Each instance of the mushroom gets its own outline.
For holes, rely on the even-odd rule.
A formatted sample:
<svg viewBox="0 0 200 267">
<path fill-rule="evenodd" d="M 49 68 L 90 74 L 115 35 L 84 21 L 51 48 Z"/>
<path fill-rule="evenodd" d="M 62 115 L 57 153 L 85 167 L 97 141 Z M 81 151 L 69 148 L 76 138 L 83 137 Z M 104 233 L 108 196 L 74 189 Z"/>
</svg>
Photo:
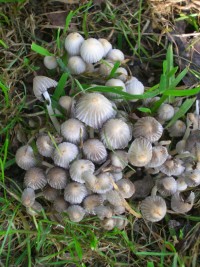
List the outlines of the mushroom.
<svg viewBox="0 0 200 267">
<path fill-rule="evenodd" d="M 126 88 L 124 82 L 119 79 L 113 78 L 111 79 L 110 79 L 105 83 L 105 87 L 106 86 L 121 87 L 122 91 L 126 92 Z M 119 94 L 115 93 L 111 93 L 107 92 L 109 93 L 106 92 L 105 95 L 112 99 L 114 102 L 115 100 L 119 102 L 123 101 L 123 100 Z"/>
<path fill-rule="evenodd" d="M 98 217 L 101 220 L 103 220 L 107 218 L 111 218 L 113 214 L 113 210 L 110 208 L 112 207 L 101 205 L 99 206 L 98 206 L 94 208 L 94 212 Z"/>
<path fill-rule="evenodd" d="M 136 78 L 131 76 L 129 80 L 125 83 L 126 88 L 126 92 L 133 95 L 142 95 L 144 92 L 144 85 Z M 135 102 L 138 100 L 136 99 L 133 99 L 129 101 L 133 102 Z"/>
<path fill-rule="evenodd" d="M 43 209 L 42 205 L 38 202 L 36 200 L 31 207 L 26 207 L 26 211 L 29 215 L 34 216 L 40 215 L 39 214 Z"/>
<path fill-rule="evenodd" d="M 121 62 L 124 61 L 125 58 L 123 52 L 121 50 L 117 49 L 113 49 L 109 51 L 106 58 L 114 62 L 119 61 Z"/>
<path fill-rule="evenodd" d="M 82 44 L 84 41 L 84 39 L 79 33 L 75 32 L 73 33 L 71 33 L 66 37 L 65 42 L 65 47 L 66 51 L 70 54 L 69 55 L 73 56 L 81 54 L 80 53 L 80 48 Z"/>
<path fill-rule="evenodd" d="M 87 213 L 96 215 L 95 211 L 95 208 L 103 204 L 103 199 L 101 195 L 95 194 L 94 194 L 87 196 L 83 201 L 83 206 Z"/>
<path fill-rule="evenodd" d="M 181 160 L 174 158 L 176 159 L 169 159 L 164 162 L 164 164 L 159 167 L 160 171 L 168 176 L 178 176 L 182 174 L 184 172 L 185 168 L 182 164 L 183 162 Z"/>
<path fill-rule="evenodd" d="M 81 183 L 85 183 L 84 179 L 82 177 L 83 173 L 87 171 L 92 174 L 94 173 L 95 167 L 93 163 L 91 161 L 83 159 L 78 159 L 80 160 L 75 160 L 71 165 L 69 171 L 70 175 L 72 180 Z"/>
<path fill-rule="evenodd" d="M 104 54 L 103 57 L 106 57 L 108 53 L 112 48 L 112 44 L 107 40 L 103 38 L 101 38 L 97 40 L 102 44 L 104 50 Z"/>
<path fill-rule="evenodd" d="M 195 195 L 193 192 L 190 192 L 190 194 L 185 196 L 183 193 L 178 192 L 174 194 L 171 199 L 171 207 L 173 211 L 180 213 L 186 213 L 192 209 L 194 203 Z"/>
<path fill-rule="evenodd" d="M 111 174 L 112 173 L 106 172 L 102 173 L 99 173 L 101 174 L 97 175 L 95 183 L 94 183 L 90 189 L 95 193 L 103 194 L 110 191 L 113 187 L 113 178 Z"/>
<path fill-rule="evenodd" d="M 34 204 L 35 200 L 35 193 L 33 189 L 31 188 L 26 188 L 25 190 L 24 188 L 21 199 L 23 205 L 27 207 L 31 207 Z"/>
<path fill-rule="evenodd" d="M 120 67 L 116 70 L 115 74 L 117 74 L 117 79 L 119 79 L 124 82 L 127 80 L 128 74 L 127 70 L 125 68 L 121 67 Z"/>
<path fill-rule="evenodd" d="M 88 194 L 87 187 L 86 189 L 85 185 L 75 182 L 71 182 L 65 187 L 64 194 L 64 199 L 68 202 L 72 204 L 80 204 L 83 200 Z"/>
<path fill-rule="evenodd" d="M 47 185 L 43 190 L 42 192 L 45 199 L 49 201 L 54 201 L 59 195 L 59 190 L 56 189 L 51 187 L 50 185 Z"/>
<path fill-rule="evenodd" d="M 152 157 L 150 161 L 145 167 L 148 168 L 156 168 L 162 165 L 167 159 L 169 155 L 166 147 L 162 146 L 156 146 L 152 148 Z"/>
<path fill-rule="evenodd" d="M 135 192 L 135 187 L 134 185 L 130 180 L 126 179 L 122 179 L 116 182 L 116 183 L 118 187 L 119 191 L 123 198 L 130 198 Z"/>
<path fill-rule="evenodd" d="M 177 120 L 172 126 L 168 128 L 169 134 L 172 137 L 179 137 L 183 136 L 186 130 L 186 126 L 184 122 L 180 120 Z"/>
<path fill-rule="evenodd" d="M 115 65 L 111 62 L 107 60 L 102 60 L 102 61 L 99 68 L 99 73 L 104 76 L 109 76 L 114 66 Z"/>
<path fill-rule="evenodd" d="M 93 38 L 89 38 L 83 42 L 81 46 L 80 51 L 81 56 L 86 63 L 95 63 L 102 59 L 104 55 L 104 48 L 102 44 L 97 39 Z"/>
<path fill-rule="evenodd" d="M 77 205 L 72 205 L 67 208 L 67 213 L 71 221 L 76 222 L 80 222 L 83 218 L 85 215 L 85 211 L 81 206 Z"/>
<path fill-rule="evenodd" d="M 41 189 L 47 184 L 47 180 L 44 172 L 41 168 L 35 167 L 31 168 L 25 173 L 24 179 L 24 183 L 26 187 L 29 187 L 35 190 L 40 189 Z"/>
<path fill-rule="evenodd" d="M 75 101 L 72 97 L 68 96 L 61 96 L 59 99 L 59 105 L 66 111 L 67 115 L 70 115 L 72 113 L 72 109 L 75 103 Z"/>
<path fill-rule="evenodd" d="M 121 172 L 128 164 L 128 153 L 126 151 L 122 150 L 116 150 L 110 153 L 110 155 L 111 165 L 115 167 L 117 169 L 115 170 L 116 172 L 118 168 Z"/>
<path fill-rule="evenodd" d="M 171 119 L 174 115 L 175 112 L 173 106 L 169 104 L 163 103 L 165 104 L 162 104 L 159 108 L 157 112 L 158 114 L 158 118 L 162 121 L 167 121 Z"/>
<path fill-rule="evenodd" d="M 186 172 L 185 175 L 185 180 L 186 184 L 190 187 L 195 187 L 199 185 L 200 185 L 200 170 L 196 169 L 189 172 Z"/>
<path fill-rule="evenodd" d="M 54 150 L 55 148 L 53 143 L 49 136 L 45 134 L 43 134 L 39 136 L 36 141 L 36 144 L 38 151 L 42 156 L 47 157 L 52 157 L 53 155 Z"/>
<path fill-rule="evenodd" d="M 47 90 L 48 89 L 52 87 L 56 87 L 57 86 L 57 82 L 54 80 L 45 76 L 35 76 L 33 80 L 33 91 L 35 96 L 38 100 L 43 101 L 43 96 L 48 103 L 46 105 L 48 113 L 53 124 L 58 133 L 60 133 L 60 125 L 56 117 L 52 107 L 51 100 L 51 99 Z"/>
<path fill-rule="evenodd" d="M 116 225 L 116 220 L 113 218 L 106 218 L 108 219 L 103 219 L 105 220 L 101 221 L 101 225 L 104 229 L 110 231 L 108 230 L 112 230 Z"/>
<path fill-rule="evenodd" d="M 29 170 L 31 168 L 36 166 L 37 164 L 37 160 L 34 154 L 34 152 L 31 146 L 29 145 L 25 145 L 21 147 L 17 150 L 15 157 L 17 165 L 21 168 L 25 170 Z"/>
<path fill-rule="evenodd" d="M 62 196 L 58 196 L 54 201 L 53 203 L 53 207 L 58 213 L 65 212 L 66 212 L 69 205 L 64 199 L 63 194 Z"/>
<path fill-rule="evenodd" d="M 48 172 L 46 176 L 47 178 L 47 180 L 50 186 L 56 189 L 64 189 L 66 186 L 68 181 L 68 177 L 67 173 L 63 168 L 57 167 L 52 167 Z"/>
<path fill-rule="evenodd" d="M 164 196 L 164 197 L 173 195 L 177 190 L 177 184 L 176 180 L 172 177 L 165 177 L 161 179 L 158 179 L 156 185 L 159 193 L 163 196 Z"/>
<path fill-rule="evenodd" d="M 74 56 L 70 57 L 68 61 L 67 66 L 69 70 L 72 74 L 76 74 L 77 75 L 85 72 L 86 70 L 86 64 L 80 56 Z"/>
<path fill-rule="evenodd" d="M 44 65 L 47 69 L 52 70 L 56 68 L 57 68 L 58 64 L 55 56 L 45 56 L 43 61 Z"/>
<path fill-rule="evenodd" d="M 83 143 L 83 153 L 86 158 L 96 164 L 100 164 L 104 162 L 106 160 L 107 156 L 107 152 L 105 147 L 103 143 L 97 139 L 89 139 Z"/>
</svg>

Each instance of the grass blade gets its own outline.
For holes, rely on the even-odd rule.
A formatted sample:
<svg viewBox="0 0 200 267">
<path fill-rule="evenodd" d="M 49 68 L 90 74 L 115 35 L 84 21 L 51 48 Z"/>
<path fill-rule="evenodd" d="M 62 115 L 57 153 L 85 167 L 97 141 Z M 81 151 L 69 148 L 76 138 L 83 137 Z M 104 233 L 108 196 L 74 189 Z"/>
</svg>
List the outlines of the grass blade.
<svg viewBox="0 0 200 267">
<path fill-rule="evenodd" d="M 38 45 L 33 42 L 31 46 L 31 49 L 37 53 L 44 56 L 53 56 L 53 54 L 51 53 L 46 49 L 41 46 Z"/>
</svg>

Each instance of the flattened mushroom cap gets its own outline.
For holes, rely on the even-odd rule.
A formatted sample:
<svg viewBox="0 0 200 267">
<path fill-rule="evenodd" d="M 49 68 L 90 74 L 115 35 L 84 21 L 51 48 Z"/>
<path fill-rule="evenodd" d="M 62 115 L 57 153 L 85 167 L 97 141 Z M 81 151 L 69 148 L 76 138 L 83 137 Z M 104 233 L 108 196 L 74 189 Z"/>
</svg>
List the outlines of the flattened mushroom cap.
<svg viewBox="0 0 200 267">
<path fill-rule="evenodd" d="M 200 170 L 196 169 L 195 170 L 188 172 L 185 173 L 185 181 L 187 185 L 191 187 L 195 187 L 199 185 L 200 185 Z"/>
<path fill-rule="evenodd" d="M 111 118 L 115 113 L 111 102 L 105 97 L 101 94 L 97 93 L 87 93 L 80 98 L 76 105 L 76 111 L 75 109 L 76 116 L 79 120 L 83 122 L 87 125 L 92 127 L 96 129 L 101 128 L 104 122 Z"/>
<path fill-rule="evenodd" d="M 111 164 L 117 168 L 121 169 L 122 171 L 128 164 L 128 153 L 126 151 L 122 150 L 116 150 L 110 153 Z"/>
<path fill-rule="evenodd" d="M 83 201 L 83 206 L 87 213 L 96 215 L 95 211 L 95 208 L 102 205 L 103 203 L 103 199 L 101 195 L 95 194 L 94 194 L 87 196 Z"/>
<path fill-rule="evenodd" d="M 159 167 L 160 171 L 168 176 L 178 176 L 184 172 L 185 168 L 182 164 L 182 161 L 178 159 L 169 159 L 165 161 L 164 164 Z"/>
<path fill-rule="evenodd" d="M 33 83 L 33 90 L 35 97 L 41 101 L 44 101 L 42 95 L 43 93 L 47 91 L 47 89 L 51 88 L 52 87 L 56 87 L 58 83 L 54 80 L 45 76 L 36 76 L 35 78 L 34 76 Z"/>
<path fill-rule="evenodd" d="M 141 138 L 136 138 L 132 143 L 128 151 L 128 157 L 130 164 L 134 165 L 132 166 L 142 167 L 148 164 L 150 161 L 152 157 L 152 146 L 150 142 L 145 138 L 139 137 Z"/>
<path fill-rule="evenodd" d="M 130 180 L 126 179 L 122 179 L 120 180 L 116 183 L 122 196 L 125 198 L 130 198 L 135 192 L 135 187 L 134 185 Z"/>
<path fill-rule="evenodd" d="M 109 191 L 113 188 L 113 178 L 111 174 L 112 173 L 106 172 L 102 173 L 99 173 L 101 174 L 97 175 L 96 181 L 93 185 L 91 189 L 92 191 L 96 193 L 103 194 Z"/>
<path fill-rule="evenodd" d="M 37 165 L 37 161 L 33 150 L 31 146 L 27 145 L 21 147 L 17 150 L 15 158 L 16 160 L 17 165 L 21 168 L 25 170 L 27 170 L 31 168 L 36 166 Z"/>
</svg>

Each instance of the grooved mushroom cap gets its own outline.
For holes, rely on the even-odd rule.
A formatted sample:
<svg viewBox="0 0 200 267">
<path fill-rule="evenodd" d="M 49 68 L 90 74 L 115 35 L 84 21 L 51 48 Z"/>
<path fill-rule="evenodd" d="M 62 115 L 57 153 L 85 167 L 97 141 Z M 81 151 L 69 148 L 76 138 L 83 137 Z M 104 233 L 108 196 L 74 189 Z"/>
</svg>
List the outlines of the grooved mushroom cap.
<svg viewBox="0 0 200 267">
<path fill-rule="evenodd" d="M 72 118 L 73 119 L 68 119 L 68 120 L 61 124 L 61 135 L 68 141 L 75 144 L 79 144 L 82 139 L 83 141 L 87 139 L 87 133 L 85 125 L 80 121 Z"/>
<path fill-rule="evenodd" d="M 171 119 L 174 115 L 175 112 L 173 106 L 169 104 L 165 104 L 165 103 L 161 105 L 157 112 L 158 113 L 158 117 L 160 120 L 167 121 Z"/>
<path fill-rule="evenodd" d="M 42 210 L 43 208 L 41 204 L 39 202 L 35 201 L 33 205 L 30 207 L 26 207 L 26 211 L 29 215 L 34 216 L 40 215 L 39 214 Z"/>
<path fill-rule="evenodd" d="M 96 193 L 103 194 L 109 191 L 113 188 L 113 179 L 112 175 L 108 172 L 104 172 L 106 173 L 102 173 L 98 175 L 97 174 L 96 180 L 91 189 L 92 191 Z"/>
<path fill-rule="evenodd" d="M 108 219 L 103 219 L 105 220 L 101 221 L 101 225 L 104 229 L 110 231 L 108 230 L 112 230 L 116 225 L 116 221 L 115 218 L 106 218 Z"/>
<path fill-rule="evenodd" d="M 134 185 L 130 180 L 126 179 L 122 179 L 120 180 L 116 183 L 123 198 L 130 198 L 135 192 L 135 187 Z"/>
<path fill-rule="evenodd" d="M 183 136 L 186 130 L 186 125 L 183 121 L 179 120 L 177 120 L 172 126 L 168 128 L 169 134 L 172 137 L 179 137 Z"/>
<path fill-rule="evenodd" d="M 128 153 L 126 151 L 120 150 L 116 150 L 112 152 L 111 151 L 110 156 L 111 164 L 115 167 L 120 169 L 120 171 L 124 169 L 128 164 Z"/>
<path fill-rule="evenodd" d="M 35 193 L 33 189 L 31 188 L 26 188 L 25 190 L 24 188 L 21 199 L 23 205 L 27 207 L 31 207 L 34 204 L 35 200 Z"/>
<path fill-rule="evenodd" d="M 56 189 L 51 187 L 52 186 L 48 185 L 43 189 L 43 194 L 44 198 L 50 201 L 54 201 L 59 195 L 59 190 Z"/>
<path fill-rule="evenodd" d="M 74 99 L 72 97 L 68 96 L 61 96 L 59 99 L 59 105 L 66 111 L 70 114 L 71 113 L 71 109 L 74 102 Z"/>
<path fill-rule="evenodd" d="M 113 214 L 113 210 L 108 206 L 100 205 L 102 206 L 99 206 L 95 207 L 94 212 L 98 217 L 100 220 L 104 220 L 106 218 L 111 218 Z"/>
<path fill-rule="evenodd" d="M 187 189 L 187 187 L 188 187 L 186 182 L 185 181 L 185 177 L 180 177 L 176 180 L 177 182 L 177 191 L 183 191 Z"/>
<path fill-rule="evenodd" d="M 64 199 L 70 203 L 73 204 L 80 204 L 83 200 L 88 194 L 87 187 L 86 189 L 85 185 L 75 182 L 70 182 L 66 187 L 64 191 Z"/>
<path fill-rule="evenodd" d="M 186 184 L 190 187 L 195 187 L 199 185 L 200 185 L 200 170 L 196 169 L 195 170 L 188 172 L 185 174 L 185 180 Z"/>
<path fill-rule="evenodd" d="M 45 56 L 43 62 L 45 67 L 50 70 L 55 69 L 58 65 L 57 61 L 55 56 Z"/>
<path fill-rule="evenodd" d="M 104 194 L 105 197 L 108 202 L 114 206 L 123 206 L 123 199 L 119 192 L 115 190 L 112 190 Z"/>
<path fill-rule="evenodd" d="M 128 159 L 131 165 L 132 164 L 134 166 L 141 167 L 146 166 L 150 161 L 152 157 L 152 146 L 150 142 L 145 138 L 139 137 L 141 138 L 136 138 L 132 143 L 128 151 Z"/>
<path fill-rule="evenodd" d="M 34 76 L 33 83 L 33 90 L 35 97 L 41 101 L 43 101 L 43 99 L 42 94 L 46 92 L 47 90 L 48 89 L 52 87 L 56 87 L 58 83 L 54 80 L 45 76 L 36 76 L 35 78 Z"/>
<path fill-rule="evenodd" d="M 47 180 L 50 186 L 56 189 L 64 189 L 66 187 L 68 178 L 67 172 L 63 168 L 57 167 L 52 167 L 48 172 L 46 176 L 47 176 Z"/>
<path fill-rule="evenodd" d="M 164 195 L 164 197 L 173 195 L 177 190 L 177 184 L 176 180 L 172 177 L 167 177 L 157 180 L 156 186 L 157 184 L 158 191 L 163 197 Z"/>
<path fill-rule="evenodd" d="M 186 167 L 182 166 L 182 161 L 178 159 L 169 159 L 165 161 L 163 165 L 159 167 L 160 171 L 168 176 L 178 176 L 184 172 L 185 168 Z"/>
<path fill-rule="evenodd" d="M 102 45 L 104 49 L 104 53 L 103 57 L 107 57 L 106 56 L 108 53 L 112 48 L 112 44 L 107 40 L 103 38 L 101 38 L 97 40 L 102 44 Z"/>
<path fill-rule="evenodd" d="M 71 143 L 67 142 L 62 142 L 64 143 L 60 143 L 54 151 L 53 158 L 55 164 L 59 166 L 64 168 L 68 168 L 71 161 L 72 161 L 76 158 L 78 154 L 78 150 L 77 146 Z"/>
<path fill-rule="evenodd" d="M 27 170 L 37 165 L 37 161 L 35 157 L 34 152 L 31 146 L 27 145 L 20 147 L 17 151 L 15 157 L 17 165 L 21 168 L 25 170 Z"/>
<path fill-rule="evenodd" d="M 146 166 L 146 168 L 156 168 L 162 165 L 167 159 L 169 155 L 168 152 L 167 148 L 163 146 L 156 146 L 152 148 L 152 156 L 151 160 Z"/>
<path fill-rule="evenodd" d="M 82 44 L 84 41 L 84 39 L 79 33 L 75 32 L 73 33 L 71 33 L 66 37 L 65 42 L 65 47 L 66 51 L 70 54 L 68 55 L 79 55 L 80 53 L 80 48 Z"/>
<path fill-rule="evenodd" d="M 100 65 L 99 70 L 100 74 L 102 74 L 104 76 L 109 76 L 114 66 L 114 64 L 107 60 L 104 60 Z"/>
<path fill-rule="evenodd" d="M 66 212 L 68 207 L 69 206 L 67 202 L 65 201 L 63 196 L 59 196 L 54 200 L 53 207 L 56 211 L 60 213 L 62 212 Z"/>
<path fill-rule="evenodd" d="M 116 223 L 116 227 L 121 230 L 125 228 L 128 223 L 128 221 L 126 217 L 124 217 L 120 216 L 119 218 L 115 218 Z"/>
<path fill-rule="evenodd" d="M 76 222 L 80 222 L 83 218 L 85 215 L 85 211 L 81 206 L 77 205 L 72 205 L 68 207 L 67 212 L 69 217 L 71 221 Z"/>
<path fill-rule="evenodd" d="M 125 68 L 121 67 L 119 67 L 116 71 L 117 76 L 118 74 L 117 78 L 124 82 L 127 80 L 128 74 L 127 70 Z"/>
<path fill-rule="evenodd" d="M 163 132 L 163 128 L 161 124 L 155 119 L 152 117 L 145 117 L 141 118 L 134 124 L 133 129 L 133 135 L 135 138 L 142 137 L 146 138 L 147 139 L 151 142 L 155 142 L 159 140 L 161 137 Z"/>
<path fill-rule="evenodd" d="M 49 136 L 44 134 L 45 135 L 40 135 L 37 139 L 36 144 L 38 151 L 42 156 L 47 157 L 52 157 L 53 155 L 54 150 L 55 148 L 52 141 Z"/>
<path fill-rule="evenodd" d="M 77 74 L 77 75 L 85 72 L 86 70 L 86 64 L 82 59 L 80 56 L 74 56 L 70 57 L 68 61 L 67 66 L 72 74 Z"/>
<path fill-rule="evenodd" d="M 126 212 L 124 211 L 126 211 L 124 206 L 111 206 L 113 207 L 113 211 L 115 215 L 120 215 L 124 213 Z"/>
<path fill-rule="evenodd" d="M 92 190 L 92 189 L 94 186 L 96 182 L 96 178 L 97 179 L 95 175 L 89 171 L 86 171 L 82 173 L 82 178 L 85 183 L 87 188 L 90 190 Z"/>
<path fill-rule="evenodd" d="M 104 84 L 107 86 L 121 87 L 123 89 L 120 91 L 126 92 L 126 88 L 124 82 L 119 79 L 118 79 L 113 78 L 109 80 Z M 119 94 L 115 93 L 105 92 L 107 93 L 103 93 L 107 96 L 112 100 L 116 102 L 116 101 L 119 102 L 123 101 L 123 99 Z M 115 89 L 114 87 L 113 89 Z"/>
<path fill-rule="evenodd" d="M 95 63 L 103 58 L 104 54 L 104 48 L 101 43 L 97 39 L 91 38 L 89 38 L 83 42 L 81 46 L 80 51 L 81 56 L 86 63 Z"/>
<path fill-rule="evenodd" d="M 122 62 L 125 58 L 123 52 L 118 49 L 113 49 L 109 51 L 106 58 L 114 62 L 117 61 L 118 61 Z"/>
<path fill-rule="evenodd" d="M 102 129 L 100 133 L 102 142 L 106 145 L 105 146 L 111 149 L 122 149 L 128 146 L 129 141 L 131 140 L 132 136 L 129 126 L 126 123 L 119 119 L 110 119 L 104 124 Z"/>
<path fill-rule="evenodd" d="M 97 139 L 89 139 L 83 143 L 83 153 L 87 159 L 92 161 L 93 162 L 97 164 L 100 164 L 106 160 L 107 156 L 107 152 L 105 147 L 103 143 Z"/>
<path fill-rule="evenodd" d="M 133 77 L 131 77 L 125 84 L 126 88 L 126 92 L 133 95 L 142 95 L 144 92 L 144 86 L 137 78 Z M 129 101 L 133 102 L 135 102 L 138 100 L 136 99 L 133 99 Z"/>
<path fill-rule="evenodd" d="M 69 171 L 72 180 L 73 180 L 80 183 L 85 183 L 85 182 L 82 177 L 83 173 L 87 171 L 92 174 L 94 173 L 95 168 L 94 164 L 90 161 L 89 160 L 79 159 L 80 160 L 75 160 L 71 165 Z"/>
<path fill-rule="evenodd" d="M 101 195 L 95 194 L 94 194 L 87 196 L 83 201 L 83 206 L 87 213 L 92 214 L 96 215 L 95 214 L 95 208 L 103 204 L 103 199 Z"/>
<path fill-rule="evenodd" d="M 158 196 L 150 196 L 146 198 L 141 202 L 141 211 L 144 218 L 145 219 L 152 222 L 157 222 L 163 219 L 166 214 L 167 210 L 166 203 L 164 199 L 162 197 Z"/>
<path fill-rule="evenodd" d="M 192 192 L 191 191 L 189 195 L 186 196 L 182 193 L 178 192 L 174 194 L 171 199 L 171 207 L 173 211 L 180 213 L 186 213 L 192 209 L 195 197 L 195 194 Z"/>
<path fill-rule="evenodd" d="M 26 172 L 26 173 L 24 177 L 24 183 L 26 187 L 29 187 L 35 190 L 43 188 L 47 183 L 47 180 L 44 171 L 40 168 L 34 167 L 30 169 Z"/>
<path fill-rule="evenodd" d="M 115 114 L 112 104 L 108 99 L 101 94 L 97 93 L 90 93 L 82 96 L 77 103 L 75 112 L 78 119 L 83 122 L 87 125 L 92 127 L 96 129 L 101 128 L 102 124 L 109 119 Z"/>
</svg>

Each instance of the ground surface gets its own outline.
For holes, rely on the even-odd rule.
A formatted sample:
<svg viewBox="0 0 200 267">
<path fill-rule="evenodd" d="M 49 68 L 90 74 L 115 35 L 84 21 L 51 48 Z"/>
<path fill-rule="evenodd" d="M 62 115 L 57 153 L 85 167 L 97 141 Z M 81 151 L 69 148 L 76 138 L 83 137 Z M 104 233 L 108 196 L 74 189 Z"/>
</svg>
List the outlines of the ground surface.
<svg viewBox="0 0 200 267">
<path fill-rule="evenodd" d="M 35 75 L 54 75 L 44 69 L 42 62 L 43 57 L 31 49 L 32 41 L 54 53 L 59 55 L 59 45 L 62 44 L 68 32 L 77 31 L 86 36 L 107 38 L 118 48 L 122 50 L 129 61 L 130 72 L 144 83 L 146 87 L 150 87 L 159 82 L 162 71 L 162 63 L 165 58 L 168 45 L 172 42 L 174 49 L 174 59 L 180 70 L 184 69 L 189 64 L 191 70 L 180 83 L 181 88 L 187 88 L 197 85 L 200 75 L 199 46 L 198 1 L 191 1 L 190 9 L 177 1 L 176 5 L 168 1 L 163 5 L 158 1 L 106 1 L 102 0 L 88 1 L 32 1 L 15 0 L 0 3 L 0 66 L 1 70 L 0 79 L 0 179 L 0 266 L 131 266 L 200 266 L 199 251 L 200 222 L 199 211 L 199 188 L 196 189 L 197 199 L 194 212 L 188 215 L 168 215 L 161 223 L 151 224 L 128 215 L 129 225 L 122 231 L 116 229 L 110 232 L 102 231 L 96 218 L 86 219 L 80 224 L 72 223 L 68 221 L 59 223 L 59 218 L 53 218 L 48 210 L 38 217 L 32 217 L 27 214 L 20 201 L 24 172 L 16 166 L 14 156 L 17 148 L 38 133 L 38 128 L 46 127 L 51 131 L 51 126 L 43 106 L 33 107 L 32 80 Z M 32 112 L 44 115 L 44 121 L 41 122 L 39 116 L 31 117 Z M 30 119 L 34 119 L 35 127 L 31 128 L 27 124 Z"/>
</svg>

